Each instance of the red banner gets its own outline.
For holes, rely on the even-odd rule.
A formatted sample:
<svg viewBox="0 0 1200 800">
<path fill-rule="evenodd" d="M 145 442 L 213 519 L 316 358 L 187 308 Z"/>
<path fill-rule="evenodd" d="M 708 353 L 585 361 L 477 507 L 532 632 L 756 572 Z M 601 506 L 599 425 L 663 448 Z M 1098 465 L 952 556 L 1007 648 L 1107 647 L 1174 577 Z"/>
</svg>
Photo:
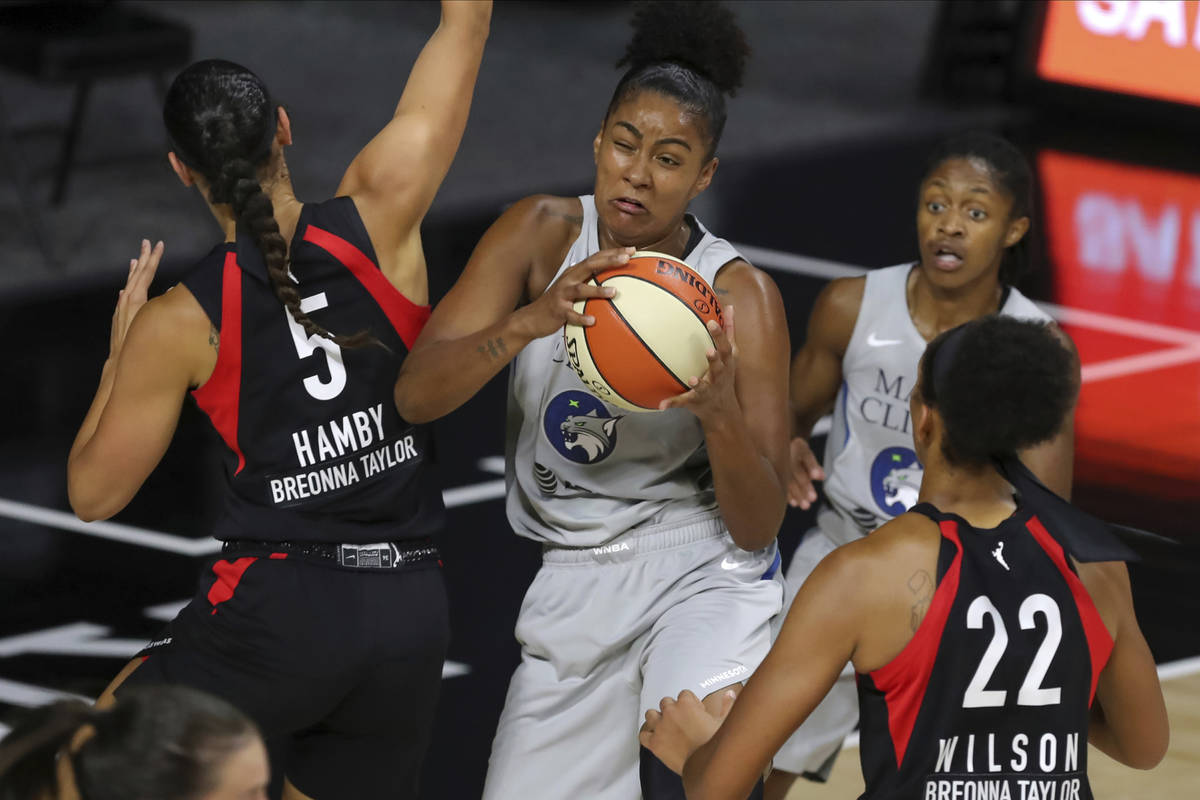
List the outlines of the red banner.
<svg viewBox="0 0 1200 800">
<path fill-rule="evenodd" d="M 1037 75 L 1046 80 L 1200 106 L 1200 1 L 1153 2 L 1134 0 L 1081 0 L 1075 2 L 1049 1 L 1037 65 Z"/>
</svg>

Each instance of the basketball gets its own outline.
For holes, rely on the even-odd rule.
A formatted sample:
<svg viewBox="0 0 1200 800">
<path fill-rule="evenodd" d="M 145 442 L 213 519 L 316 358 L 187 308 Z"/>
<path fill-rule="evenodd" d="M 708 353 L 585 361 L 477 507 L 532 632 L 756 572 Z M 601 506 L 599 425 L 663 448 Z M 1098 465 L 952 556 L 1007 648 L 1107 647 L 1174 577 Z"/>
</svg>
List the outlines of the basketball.
<svg viewBox="0 0 1200 800">
<path fill-rule="evenodd" d="M 568 360 L 586 387 L 602 400 L 631 411 L 655 411 L 662 400 L 689 391 L 688 378 L 703 376 L 708 368 L 706 353 L 714 344 L 706 326 L 709 319 L 723 325 L 721 306 L 709 284 L 683 261 L 664 254 L 642 251 L 634 253 L 624 266 L 596 274 L 589 283 L 617 289 L 614 298 L 593 298 L 575 303 L 575 312 L 593 316 L 596 323 L 589 328 L 568 324 L 563 329 Z"/>
</svg>

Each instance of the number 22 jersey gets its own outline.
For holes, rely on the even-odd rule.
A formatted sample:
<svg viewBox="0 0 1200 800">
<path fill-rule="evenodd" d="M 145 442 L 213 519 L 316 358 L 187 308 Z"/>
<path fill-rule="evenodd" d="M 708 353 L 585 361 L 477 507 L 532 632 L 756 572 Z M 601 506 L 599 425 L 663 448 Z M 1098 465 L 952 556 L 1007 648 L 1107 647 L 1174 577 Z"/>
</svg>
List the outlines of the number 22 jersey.
<svg viewBox="0 0 1200 800">
<path fill-rule="evenodd" d="M 290 248 L 289 270 L 296 282 L 303 311 L 329 331 L 347 336 L 366 330 L 377 341 L 347 349 L 319 336 L 309 336 L 275 295 L 264 260 L 252 236 L 239 233 L 236 243 L 221 243 L 185 275 L 182 283 L 196 298 L 220 335 L 216 365 L 210 378 L 192 394 L 225 443 L 228 491 L 213 534 L 219 539 L 369 543 L 427 536 L 440 528 L 444 515 L 441 496 L 431 474 L 432 444 L 430 429 L 405 422 L 394 408 L 393 390 L 399 367 L 431 312 L 405 298 L 380 271 L 373 246 L 351 197 L 342 197 L 303 206 Z"/>
<path fill-rule="evenodd" d="M 984 800 L 1091 800 L 1086 770 L 1088 722 L 1099 676 L 1111 653 L 1112 639 L 1059 541 L 1030 510 L 1022 508 L 994 529 L 976 530 L 960 517 L 920 503 L 911 510 L 937 522 L 942 535 L 937 584 L 929 608 L 909 644 L 888 665 L 857 677 L 861 719 L 861 757 L 866 789 L 861 799 Z"/>
</svg>

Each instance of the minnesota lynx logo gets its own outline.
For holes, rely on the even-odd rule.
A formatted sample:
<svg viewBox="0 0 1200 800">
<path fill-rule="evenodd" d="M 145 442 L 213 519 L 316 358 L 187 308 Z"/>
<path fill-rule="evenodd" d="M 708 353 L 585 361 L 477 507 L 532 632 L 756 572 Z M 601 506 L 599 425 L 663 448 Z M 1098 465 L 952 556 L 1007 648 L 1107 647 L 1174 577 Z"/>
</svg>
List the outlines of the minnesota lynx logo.
<svg viewBox="0 0 1200 800">
<path fill-rule="evenodd" d="M 872 494 L 879 508 L 888 515 L 896 516 L 908 510 L 916 504 L 924 469 L 912 450 L 904 447 L 890 447 L 880 452 L 873 462 L 870 478 Z"/>
<path fill-rule="evenodd" d="M 597 463 L 605 458 L 613 451 L 617 442 L 617 424 L 622 416 L 613 417 L 599 399 L 587 393 L 575 391 L 566 391 L 553 398 L 547 406 L 544 414 L 543 427 L 547 439 L 562 456 L 576 463 L 587 464 Z"/>
</svg>

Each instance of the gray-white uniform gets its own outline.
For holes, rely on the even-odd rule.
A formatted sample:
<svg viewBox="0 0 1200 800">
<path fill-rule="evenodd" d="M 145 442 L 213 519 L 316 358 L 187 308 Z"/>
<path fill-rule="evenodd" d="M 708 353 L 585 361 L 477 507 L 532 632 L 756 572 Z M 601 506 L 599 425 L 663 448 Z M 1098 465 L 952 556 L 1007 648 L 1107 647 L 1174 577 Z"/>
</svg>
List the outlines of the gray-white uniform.
<svg viewBox="0 0 1200 800">
<path fill-rule="evenodd" d="M 826 502 L 818 512 L 817 526 L 804 534 L 786 574 L 788 608 L 796 591 L 824 556 L 838 546 L 858 539 L 915 505 L 924 471 L 913 450 L 909 398 L 917 378 L 917 366 L 927 344 L 913 323 L 906 303 L 906 284 L 913 264 L 903 264 L 868 272 L 857 320 L 842 362 L 843 383 L 838 393 L 824 456 Z M 829 694 L 775 756 L 774 767 L 791 772 L 826 777 L 845 735 L 852 731 L 858 720 L 858 708 L 852 670 L 848 667 Z M 999 313 L 1017 318 L 1047 321 L 1051 318 L 1017 290 L 1008 287 Z"/>
<path fill-rule="evenodd" d="M 493 800 L 565 799 L 630 800 L 640 797 L 638 730 L 646 710 L 687 688 L 702 697 L 749 676 L 770 648 L 770 623 L 783 605 L 776 546 L 749 553 L 734 545 L 717 507 L 702 429 L 696 417 L 686 409 L 634 414 L 608 405 L 587 391 L 573 369 L 559 331 L 528 344 L 511 365 L 506 456 L 507 512 L 515 533 L 544 543 L 543 564 L 524 598 L 516 629 L 523 656 L 511 682 L 493 745 L 484 797 Z M 684 260 L 712 284 L 721 267 L 740 256 L 727 241 L 717 239 L 689 216 L 694 233 Z M 558 273 L 600 250 L 594 198 L 582 195 L 583 224 Z"/>
</svg>

